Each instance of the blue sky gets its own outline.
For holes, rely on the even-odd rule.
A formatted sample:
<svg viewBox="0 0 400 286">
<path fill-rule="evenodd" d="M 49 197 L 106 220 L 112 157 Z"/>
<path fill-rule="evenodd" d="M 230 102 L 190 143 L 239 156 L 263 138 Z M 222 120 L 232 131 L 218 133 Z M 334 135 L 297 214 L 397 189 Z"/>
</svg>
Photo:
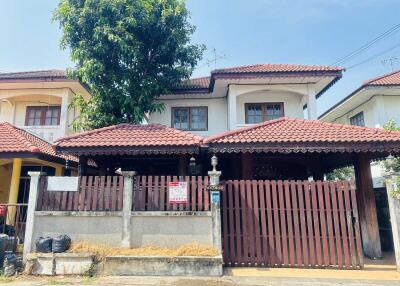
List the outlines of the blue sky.
<svg viewBox="0 0 400 286">
<path fill-rule="evenodd" d="M 198 27 L 192 41 L 205 44 L 208 49 L 193 76 L 208 75 L 213 68 L 262 63 L 318 64 L 325 65 L 331 64 L 400 22 L 400 1 L 395 0 L 187 0 L 192 16 L 191 22 Z M 1 0 L 0 5 L 0 72 L 61 68 L 72 67 L 68 51 L 61 51 L 59 47 L 60 32 L 57 23 L 52 23 L 51 14 L 59 1 L 52 0 L 28 1 L 24 0 Z M 391 71 L 393 67 L 380 61 L 393 57 L 400 58 L 400 28 L 398 32 L 374 45 L 351 61 L 344 63 L 344 68 L 368 60 L 364 63 L 345 71 L 343 78 L 318 100 L 319 114 L 355 89 L 366 79 Z M 213 57 L 214 47 L 219 58 L 216 65 L 208 63 Z M 400 60 L 394 64 L 394 69 L 400 69 Z"/>
</svg>

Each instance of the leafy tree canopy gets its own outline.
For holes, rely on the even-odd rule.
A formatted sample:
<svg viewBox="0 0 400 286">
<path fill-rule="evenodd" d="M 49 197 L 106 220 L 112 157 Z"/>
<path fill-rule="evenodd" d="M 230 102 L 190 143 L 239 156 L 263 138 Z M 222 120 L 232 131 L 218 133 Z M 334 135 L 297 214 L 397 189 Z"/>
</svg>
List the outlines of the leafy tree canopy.
<svg viewBox="0 0 400 286">
<path fill-rule="evenodd" d="M 396 172 L 400 172 L 400 157 L 395 157 L 390 160 L 387 160 L 383 161 L 383 165 L 386 171 L 388 171 L 392 170 Z M 388 121 L 383 127 L 385 130 L 400 131 L 400 125 L 399 127 L 394 119 L 392 119 Z"/>
<path fill-rule="evenodd" d="M 180 0 L 61 0 L 58 7 L 54 13 L 54 19 L 59 22 L 63 32 L 61 43 L 62 48 L 71 48 L 71 59 L 75 62 L 76 66 L 70 73 L 88 86 L 93 95 L 90 101 L 86 102 L 79 94 L 72 103 L 81 109 L 81 115 L 74 128 L 91 129 L 119 123 L 141 123 L 146 113 L 164 110 L 162 105 L 153 100 L 162 93 L 168 93 L 172 86 L 184 79 L 189 78 L 194 68 L 201 57 L 204 49 L 203 45 L 195 45 L 190 43 L 190 38 L 196 28 L 188 22 L 189 14 L 184 1 Z"/>
</svg>

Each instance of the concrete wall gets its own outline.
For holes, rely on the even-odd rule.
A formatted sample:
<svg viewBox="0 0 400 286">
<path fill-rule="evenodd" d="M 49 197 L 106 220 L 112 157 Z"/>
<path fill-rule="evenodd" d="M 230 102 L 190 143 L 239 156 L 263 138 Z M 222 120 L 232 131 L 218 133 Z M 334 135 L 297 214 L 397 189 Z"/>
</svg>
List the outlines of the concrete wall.
<svg viewBox="0 0 400 286">
<path fill-rule="evenodd" d="M 120 246 L 121 239 L 122 223 L 121 212 L 64 212 L 60 211 L 56 212 L 39 211 L 35 213 L 34 225 L 33 230 L 32 249 L 35 249 L 35 240 L 41 236 L 47 236 L 54 237 L 63 234 L 69 235 L 73 241 L 88 241 L 92 243 L 103 243 L 112 246 Z"/>
<path fill-rule="evenodd" d="M 212 232 L 212 221 L 211 212 L 133 212 L 131 218 L 131 247 L 139 247 L 153 244 L 158 246 L 175 247 L 188 243 L 193 242 L 209 245 L 213 245 Z M 121 246 L 122 234 L 122 212 L 83 212 L 61 211 L 50 212 L 48 211 L 36 211 L 34 221 L 32 244 L 32 249 L 35 249 L 34 241 L 41 236 L 48 236 L 53 237 L 63 234 L 69 235 L 73 241 L 88 241 L 92 243 L 97 243 L 106 244 L 112 246 Z"/>
<path fill-rule="evenodd" d="M 183 212 L 135 212 L 131 219 L 131 243 L 132 247 L 139 247 L 153 244 L 155 245 L 169 247 L 177 247 L 184 244 L 192 242 L 197 242 L 201 244 L 211 245 L 213 244 L 212 235 L 212 218 L 210 212 L 191 212 L 187 213 Z"/>
</svg>

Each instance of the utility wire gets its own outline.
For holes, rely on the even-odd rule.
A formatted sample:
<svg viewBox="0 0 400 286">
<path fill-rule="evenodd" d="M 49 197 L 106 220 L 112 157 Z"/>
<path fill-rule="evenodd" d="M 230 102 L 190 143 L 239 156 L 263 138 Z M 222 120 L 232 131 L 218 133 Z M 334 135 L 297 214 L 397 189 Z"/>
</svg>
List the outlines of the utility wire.
<svg viewBox="0 0 400 286">
<path fill-rule="evenodd" d="M 400 24 L 397 24 L 378 36 L 347 55 L 341 58 L 332 64 L 333 65 L 339 65 L 344 63 L 350 60 L 361 53 L 366 50 L 373 45 L 383 39 L 388 37 L 392 35 L 399 29 L 400 29 Z"/>
</svg>

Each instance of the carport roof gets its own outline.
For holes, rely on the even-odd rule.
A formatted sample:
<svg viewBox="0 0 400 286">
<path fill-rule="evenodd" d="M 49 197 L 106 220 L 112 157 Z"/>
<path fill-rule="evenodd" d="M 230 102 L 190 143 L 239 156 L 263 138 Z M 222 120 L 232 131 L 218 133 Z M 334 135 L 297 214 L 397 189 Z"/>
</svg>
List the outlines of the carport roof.
<svg viewBox="0 0 400 286">
<path fill-rule="evenodd" d="M 41 159 L 51 160 L 64 160 L 77 161 L 76 157 L 56 153 L 51 144 L 44 140 L 30 133 L 11 124 L 3 121 L 0 125 L 0 156 L 5 157 L 45 157 Z"/>
<path fill-rule="evenodd" d="M 343 152 L 394 152 L 396 153 L 400 151 L 400 131 L 388 131 L 381 129 L 331 123 L 314 120 L 297 119 L 284 117 L 277 119 L 268 121 L 249 127 L 225 132 L 208 138 L 204 140 L 204 144 L 208 144 L 210 152 L 247 152 L 302 153 L 315 152 L 320 153 Z"/>
<path fill-rule="evenodd" d="M 62 138 L 56 141 L 55 144 L 57 149 L 68 153 L 80 155 L 117 155 L 126 154 L 130 155 L 143 154 L 174 154 L 197 153 L 202 140 L 202 138 L 191 133 L 164 126 L 160 124 L 137 125 L 131 124 L 119 124 L 82 133 Z"/>
</svg>

